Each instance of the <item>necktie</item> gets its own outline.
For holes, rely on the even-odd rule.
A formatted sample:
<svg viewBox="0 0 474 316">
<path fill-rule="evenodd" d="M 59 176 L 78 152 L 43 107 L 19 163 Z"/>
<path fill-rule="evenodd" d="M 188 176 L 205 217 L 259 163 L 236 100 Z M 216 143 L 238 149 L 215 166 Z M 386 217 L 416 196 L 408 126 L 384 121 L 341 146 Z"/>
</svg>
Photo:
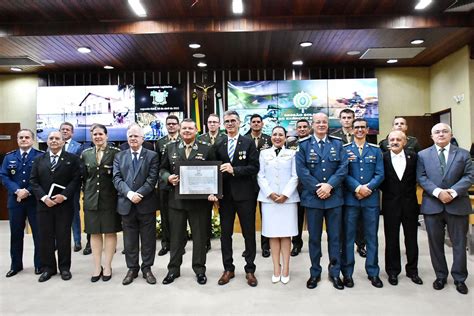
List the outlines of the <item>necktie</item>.
<svg viewBox="0 0 474 316">
<path fill-rule="evenodd" d="M 446 161 L 444 153 L 445 149 L 446 148 L 441 148 L 439 149 L 439 153 L 438 157 L 440 162 L 441 172 L 441 174 L 444 175 L 446 166 Z"/>
<path fill-rule="evenodd" d="M 363 149 L 363 147 L 358 147 L 359 154 L 362 155 Z"/>
<path fill-rule="evenodd" d="M 281 148 L 275 148 L 276 157 L 277 155 L 278 157 L 278 155 L 281 150 Z"/>
<path fill-rule="evenodd" d="M 54 169 L 57 164 L 57 157 L 59 156 L 55 155 L 50 156 L 52 157 L 51 162 L 51 170 L 55 170 Z"/>
<path fill-rule="evenodd" d="M 133 156 L 134 156 L 132 160 L 132 163 L 134 171 L 136 171 L 138 166 L 138 154 L 137 152 L 133 152 Z"/>
<path fill-rule="evenodd" d="M 97 149 L 96 155 L 96 159 L 98 166 L 100 163 L 103 155 L 103 151 L 101 149 Z"/>
<path fill-rule="evenodd" d="M 324 149 L 324 141 L 322 140 L 320 140 L 319 143 L 320 150 L 323 151 Z"/>
<path fill-rule="evenodd" d="M 192 146 L 190 145 L 186 145 L 185 152 L 186 159 L 188 159 L 192 149 Z"/>
<path fill-rule="evenodd" d="M 214 144 L 215 140 L 215 137 L 211 137 L 211 144 Z"/>
<path fill-rule="evenodd" d="M 258 149 L 258 144 L 259 138 L 257 137 L 255 137 L 254 140 L 256 146 Z"/>
<path fill-rule="evenodd" d="M 234 154 L 235 150 L 235 140 L 233 139 L 229 139 L 228 154 L 230 161 L 234 160 L 233 159 Z"/>
<path fill-rule="evenodd" d="M 22 163 L 23 165 L 26 161 L 27 157 L 27 152 L 23 152 L 22 155 Z"/>
</svg>

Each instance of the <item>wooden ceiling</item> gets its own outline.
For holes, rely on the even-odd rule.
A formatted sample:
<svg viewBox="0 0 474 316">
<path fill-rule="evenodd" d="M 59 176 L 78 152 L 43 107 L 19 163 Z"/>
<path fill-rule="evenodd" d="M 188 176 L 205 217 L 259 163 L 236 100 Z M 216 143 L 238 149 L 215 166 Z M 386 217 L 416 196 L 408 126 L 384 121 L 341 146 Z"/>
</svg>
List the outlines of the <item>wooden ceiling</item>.
<svg viewBox="0 0 474 316">
<path fill-rule="evenodd" d="M 446 13 L 446 9 L 451 6 L 454 0 L 435 0 L 426 11 L 418 12 L 413 8 L 415 0 L 243 0 L 245 12 L 242 16 L 232 15 L 231 0 L 141 0 L 148 13 L 146 18 L 136 18 L 125 0 L 4 0 L 0 3 L 0 57 L 28 57 L 35 61 L 51 59 L 56 63 L 42 66 L 22 66 L 25 72 L 98 71 L 105 65 L 112 65 L 117 70 L 178 70 L 195 69 L 199 60 L 192 57 L 193 52 L 203 53 L 209 69 L 252 69 L 292 67 L 291 62 L 297 59 L 303 60 L 305 68 L 323 65 L 349 65 L 373 67 L 428 66 L 466 45 L 473 47 L 474 29 L 474 12 Z M 395 66 L 386 64 L 386 60 L 364 60 L 345 54 L 352 49 L 364 53 L 368 48 L 390 48 L 411 47 L 410 41 L 419 38 L 426 40 L 421 46 L 427 48 L 414 58 L 400 60 Z M 76 51 L 78 46 L 89 46 L 93 52 L 84 56 Z M 195 41 L 203 46 L 197 50 L 192 50 L 187 45 Z M 303 48 L 298 45 L 303 41 L 312 41 L 314 46 Z M 11 73 L 9 67 L 0 67 L 0 73 Z"/>
</svg>

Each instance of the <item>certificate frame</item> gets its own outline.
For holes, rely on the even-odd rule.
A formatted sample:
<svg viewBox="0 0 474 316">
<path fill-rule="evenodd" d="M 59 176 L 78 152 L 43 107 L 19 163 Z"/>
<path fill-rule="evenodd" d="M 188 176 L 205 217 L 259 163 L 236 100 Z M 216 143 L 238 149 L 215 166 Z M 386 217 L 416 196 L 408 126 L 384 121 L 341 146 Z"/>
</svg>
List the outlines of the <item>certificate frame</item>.
<svg viewBox="0 0 474 316">
<path fill-rule="evenodd" d="M 216 179 L 212 181 L 217 181 L 217 189 L 218 193 L 213 195 L 222 199 L 223 193 L 222 172 L 220 171 L 221 161 L 208 161 L 192 160 L 187 161 L 180 161 L 176 163 L 177 174 L 180 178 L 180 181 L 176 187 L 175 192 L 175 199 L 207 199 L 210 193 L 201 194 L 185 193 L 181 192 L 180 188 L 181 181 L 185 175 L 184 175 L 181 167 L 208 167 L 212 167 L 216 169 Z"/>
</svg>

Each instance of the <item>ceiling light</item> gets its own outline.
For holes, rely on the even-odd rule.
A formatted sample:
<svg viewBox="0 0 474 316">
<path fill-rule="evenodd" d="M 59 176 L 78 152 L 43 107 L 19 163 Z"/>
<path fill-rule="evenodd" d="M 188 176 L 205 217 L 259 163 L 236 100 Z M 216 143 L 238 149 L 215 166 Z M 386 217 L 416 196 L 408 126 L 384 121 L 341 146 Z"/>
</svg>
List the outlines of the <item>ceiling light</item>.
<svg viewBox="0 0 474 316">
<path fill-rule="evenodd" d="M 49 59 L 45 59 L 40 61 L 44 64 L 51 64 L 55 63 L 55 60 Z"/>
<path fill-rule="evenodd" d="M 299 45 L 302 47 L 309 47 L 313 45 L 313 43 L 308 41 L 304 41 L 306 42 L 301 42 Z"/>
<path fill-rule="evenodd" d="M 18 67 L 11 67 L 10 70 L 12 71 L 19 72 L 23 71 L 23 69 Z"/>
<path fill-rule="evenodd" d="M 191 43 L 193 44 L 189 44 L 189 47 L 193 49 L 197 49 L 201 47 L 201 45 L 196 43 Z"/>
<path fill-rule="evenodd" d="M 390 59 L 386 61 L 388 62 L 387 63 L 391 64 L 396 63 L 399 61 L 396 59 Z"/>
<path fill-rule="evenodd" d="M 203 62 L 200 62 L 196 65 L 199 67 L 207 67 L 207 64 Z"/>
<path fill-rule="evenodd" d="M 109 65 L 105 65 L 103 68 L 108 70 L 113 69 L 114 69 L 114 67 Z"/>
<path fill-rule="evenodd" d="M 431 4 L 432 0 L 419 0 L 418 4 L 415 7 L 416 10 L 422 10 L 424 9 Z"/>
<path fill-rule="evenodd" d="M 196 53 L 192 55 L 194 58 L 202 58 L 206 57 L 206 55 L 202 53 Z"/>
<path fill-rule="evenodd" d="M 418 45 L 424 43 L 424 40 L 420 39 L 415 39 L 417 40 L 413 40 L 412 39 L 411 44 L 415 45 Z"/>
<path fill-rule="evenodd" d="M 234 14 L 242 14 L 243 12 L 243 5 L 242 0 L 233 0 L 232 3 L 232 10 Z"/>
<path fill-rule="evenodd" d="M 85 54 L 92 52 L 90 51 L 92 50 L 88 47 L 78 47 L 77 49 L 80 53 Z"/>
<path fill-rule="evenodd" d="M 292 64 L 296 66 L 300 66 L 303 65 L 303 61 L 301 60 L 295 60 L 297 61 L 293 61 Z"/>
<path fill-rule="evenodd" d="M 145 17 L 147 15 L 145 10 L 143 6 L 140 2 L 140 0 L 128 0 L 129 5 L 130 5 L 133 10 L 135 14 L 141 17 Z"/>
<path fill-rule="evenodd" d="M 349 51 L 345 54 L 352 56 L 361 54 L 360 53 L 360 51 L 355 50 L 353 51 Z"/>
</svg>

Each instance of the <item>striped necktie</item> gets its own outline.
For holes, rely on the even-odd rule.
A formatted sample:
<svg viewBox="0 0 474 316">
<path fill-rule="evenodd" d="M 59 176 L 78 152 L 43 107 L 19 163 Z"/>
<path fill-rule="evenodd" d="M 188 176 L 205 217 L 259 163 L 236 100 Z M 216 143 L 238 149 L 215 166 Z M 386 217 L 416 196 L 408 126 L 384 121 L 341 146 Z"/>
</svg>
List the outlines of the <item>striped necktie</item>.
<svg viewBox="0 0 474 316">
<path fill-rule="evenodd" d="M 54 169 L 57 164 L 57 160 L 58 156 L 56 155 L 52 155 L 51 158 L 52 158 L 51 161 L 51 170 L 55 170 Z"/>
<path fill-rule="evenodd" d="M 230 162 L 231 160 L 232 162 L 233 158 L 235 150 L 235 139 L 231 138 L 230 140 L 229 138 L 228 154 Z"/>
</svg>

